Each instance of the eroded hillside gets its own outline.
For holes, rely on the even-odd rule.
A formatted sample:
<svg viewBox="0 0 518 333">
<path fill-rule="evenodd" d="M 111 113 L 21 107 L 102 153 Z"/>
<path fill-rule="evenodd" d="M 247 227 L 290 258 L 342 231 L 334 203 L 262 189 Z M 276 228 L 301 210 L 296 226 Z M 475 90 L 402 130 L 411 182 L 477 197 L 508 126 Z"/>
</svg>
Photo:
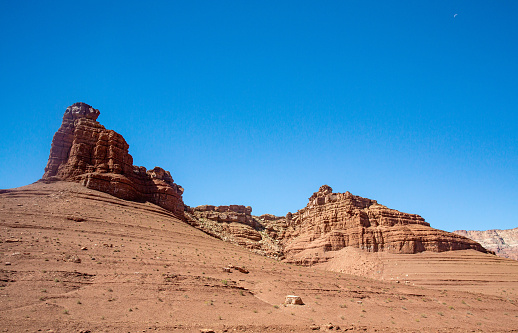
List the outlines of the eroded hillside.
<svg viewBox="0 0 518 333">
<path fill-rule="evenodd" d="M 255 254 L 244 248 L 214 238 L 185 223 L 166 210 L 153 204 L 127 201 L 69 182 L 54 182 L 50 184 L 40 183 L 0 193 L 1 254 L 2 258 L 1 279 L 0 327 L 12 331 L 99 332 L 169 331 L 198 332 L 205 327 L 216 331 L 267 332 L 309 332 L 317 326 L 324 330 L 329 323 L 341 330 L 403 332 L 463 332 L 469 330 L 496 331 L 511 331 L 518 326 L 516 261 L 502 259 L 489 265 L 486 259 L 496 257 L 469 249 L 472 261 L 466 262 L 459 256 L 454 270 L 442 273 L 436 289 L 420 287 L 415 276 L 419 274 L 419 264 L 428 267 L 434 264 L 423 256 L 394 254 L 392 260 L 416 258 L 417 262 L 407 261 L 404 271 L 414 273 L 411 284 L 375 280 L 317 268 L 297 266 Z M 474 282 L 463 277 L 473 261 L 484 262 L 479 268 L 493 274 L 492 280 Z M 306 305 L 284 305 L 285 296 L 293 294 L 301 297 Z M 506 283 L 502 285 L 503 276 L 494 275 L 497 266 L 509 269 Z M 247 274 L 235 269 L 224 269 L 230 265 L 246 269 Z M 470 284 L 480 290 L 467 293 Z M 463 250 L 446 252 L 454 257 Z M 450 282 L 441 286 L 445 278 Z"/>
</svg>

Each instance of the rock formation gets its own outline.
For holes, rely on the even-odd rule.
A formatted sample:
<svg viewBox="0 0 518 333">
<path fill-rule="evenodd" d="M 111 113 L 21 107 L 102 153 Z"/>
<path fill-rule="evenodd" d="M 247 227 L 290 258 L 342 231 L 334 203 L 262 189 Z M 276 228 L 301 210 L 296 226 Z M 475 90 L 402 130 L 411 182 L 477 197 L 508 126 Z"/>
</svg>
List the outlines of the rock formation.
<svg viewBox="0 0 518 333">
<path fill-rule="evenodd" d="M 440 252 L 453 250 L 472 249 L 487 252 L 482 246 L 468 238 L 440 230 L 434 229 L 419 215 L 404 213 L 379 204 L 374 200 L 353 195 L 349 192 L 341 193 L 333 193 L 331 187 L 324 185 L 309 198 L 309 202 L 307 206 L 293 214 L 289 214 L 286 218 L 287 229 L 281 242 L 283 246 L 284 254 L 289 260 L 303 264 L 310 264 L 321 260 L 310 255 L 311 250 L 336 251 L 346 247 L 355 247 L 371 252 L 386 251 L 384 252 L 411 254 L 426 251 Z M 305 256 L 296 256 L 303 251 L 307 252 Z"/>
<path fill-rule="evenodd" d="M 468 231 L 464 230 L 456 230 L 454 233 L 471 239 L 479 243 L 487 249 L 495 252 L 496 255 L 511 259 L 518 260 L 518 227 L 513 229 L 501 230 L 496 229 L 483 231 L 472 230 Z"/>
<path fill-rule="evenodd" d="M 143 167 L 133 166 L 133 158 L 128 152 L 129 146 L 121 135 L 112 130 L 107 130 L 96 120 L 101 112 L 84 103 L 75 103 L 66 109 L 61 126 L 53 137 L 49 159 L 42 180 L 47 181 L 61 180 L 77 182 L 91 189 L 102 191 L 123 199 L 143 202 L 148 201 L 158 205 L 170 211 L 179 217 L 183 218 L 184 205 L 182 199 L 183 189 L 175 183 L 169 172 L 159 167 L 149 170 Z"/>
<path fill-rule="evenodd" d="M 193 208 L 187 207 L 185 213 L 186 221 L 190 224 L 217 238 L 245 247 L 258 253 L 272 257 L 278 258 L 283 257 L 277 241 L 269 235 L 269 230 L 264 222 L 259 218 L 251 215 L 252 207 L 239 205 L 221 206 L 204 205 Z"/>
<path fill-rule="evenodd" d="M 261 254 L 305 265 L 325 261 L 328 256 L 320 256 L 324 252 L 334 252 L 349 246 L 371 252 L 414 253 L 425 251 L 439 252 L 452 250 L 471 249 L 487 252 L 480 244 L 466 237 L 432 228 L 420 215 L 403 213 L 386 207 L 373 200 L 346 193 L 334 193 L 331 187 L 324 185 L 309 198 L 309 202 L 305 208 L 282 217 L 267 214 L 260 216 L 251 216 L 252 208 L 239 205 L 221 206 L 206 205 L 193 208 L 185 206 L 182 199 L 183 189 L 174 182 L 169 172 L 157 167 L 149 171 L 142 167 L 133 166 L 133 160 L 128 151 L 129 146 L 121 135 L 105 128 L 97 122 L 99 111 L 84 103 L 76 103 L 66 109 L 61 126 L 54 136 L 48 161 L 42 181 L 53 181 L 60 180 L 77 182 L 91 189 L 102 191 L 123 199 L 142 202 L 147 201 L 165 208 L 194 226 L 213 236 L 245 247 Z"/>
<path fill-rule="evenodd" d="M 308 205 L 295 213 L 288 213 L 285 218 L 272 215 L 252 216 L 250 207 L 238 206 L 202 206 L 190 209 L 187 220 L 193 225 L 214 236 L 246 247 L 262 254 L 278 258 L 283 258 L 290 262 L 307 265 L 325 261 L 327 257 L 318 255 L 324 252 L 337 251 L 346 247 L 355 247 L 371 252 L 385 251 L 385 252 L 410 254 L 426 251 L 440 252 L 454 250 L 471 249 L 487 252 L 480 244 L 468 238 L 433 228 L 419 215 L 400 212 L 379 204 L 373 200 L 346 193 L 333 193 L 332 188 L 324 185 L 310 197 Z"/>
</svg>

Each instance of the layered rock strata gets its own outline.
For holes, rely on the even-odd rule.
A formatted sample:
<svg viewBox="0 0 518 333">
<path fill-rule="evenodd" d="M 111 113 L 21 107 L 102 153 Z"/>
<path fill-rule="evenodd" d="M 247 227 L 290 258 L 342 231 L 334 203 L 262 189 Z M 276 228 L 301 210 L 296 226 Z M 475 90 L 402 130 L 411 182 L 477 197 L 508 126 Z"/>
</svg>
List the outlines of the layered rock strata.
<svg viewBox="0 0 518 333">
<path fill-rule="evenodd" d="M 332 188 L 324 185 L 310 197 L 308 205 L 295 213 L 288 213 L 284 218 L 267 214 L 260 216 L 251 216 L 251 208 L 242 206 L 202 206 L 190 209 L 188 219 L 192 224 L 217 237 L 246 247 L 263 254 L 299 264 L 310 265 L 327 260 L 330 256 L 322 253 L 337 251 L 347 247 L 357 248 L 370 252 L 383 252 L 409 254 L 427 251 L 439 252 L 455 250 L 472 249 L 483 252 L 487 252 L 480 244 L 468 238 L 433 228 L 419 215 L 400 212 L 379 204 L 373 200 L 346 193 L 333 193 Z"/>
<path fill-rule="evenodd" d="M 75 103 L 66 109 L 61 126 L 53 137 L 49 159 L 42 180 L 47 181 L 63 180 L 77 182 L 91 189 L 98 190 L 126 200 L 154 203 L 170 211 L 183 219 L 184 205 L 182 197 L 183 189 L 173 181 L 170 173 L 159 167 L 149 170 L 143 167 L 133 166 L 133 158 L 128 152 L 129 146 L 121 135 L 112 130 L 108 130 L 97 121 L 100 111 L 84 103 Z"/>
<path fill-rule="evenodd" d="M 497 255 L 506 258 L 518 260 L 518 228 L 502 230 L 495 229 L 482 231 L 474 230 L 456 230 L 455 233 L 473 240 L 479 243 L 487 249 L 494 252 Z"/>
<path fill-rule="evenodd" d="M 469 249 L 486 252 L 482 246 L 473 240 L 451 233 L 433 228 L 419 215 L 400 212 L 379 204 L 374 200 L 353 195 L 349 192 L 341 193 L 333 193 L 331 186 L 324 185 L 310 197 L 307 206 L 293 214 L 288 214 L 286 218 L 287 227 L 282 242 L 284 255 L 289 259 L 302 264 L 310 264 L 321 260 L 310 255 L 312 253 L 319 253 L 311 250 L 336 251 L 346 247 L 355 247 L 371 252 L 384 252 L 408 254 L 426 251 L 441 252 L 445 251 Z M 308 256 L 297 256 L 303 251 L 307 252 Z"/>
<path fill-rule="evenodd" d="M 239 205 L 221 206 L 204 205 L 192 208 L 187 206 L 185 213 L 186 221 L 192 225 L 215 237 L 247 248 L 257 253 L 278 259 L 283 258 L 274 228 L 269 224 L 264 222 L 262 218 L 251 215 L 252 207 Z"/>
</svg>

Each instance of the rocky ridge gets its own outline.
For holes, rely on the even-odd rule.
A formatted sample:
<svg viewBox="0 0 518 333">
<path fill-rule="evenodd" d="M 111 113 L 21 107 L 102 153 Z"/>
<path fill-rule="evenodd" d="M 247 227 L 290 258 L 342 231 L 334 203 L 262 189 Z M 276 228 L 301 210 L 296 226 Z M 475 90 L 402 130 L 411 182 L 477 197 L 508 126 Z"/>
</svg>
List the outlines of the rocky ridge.
<svg viewBox="0 0 518 333">
<path fill-rule="evenodd" d="M 242 212 L 245 206 L 200 206 L 189 210 L 187 219 L 193 225 L 218 238 L 241 245 L 261 254 L 286 260 L 297 264 L 310 265 L 325 261 L 330 257 L 321 253 L 338 251 L 346 247 L 354 247 L 370 252 L 382 252 L 411 254 L 425 251 L 440 252 L 455 250 L 473 249 L 482 252 L 487 252 L 480 244 L 468 238 L 433 228 L 419 215 L 400 212 L 379 204 L 374 200 L 353 195 L 349 192 L 341 193 L 333 193 L 332 188 L 324 185 L 310 197 L 306 207 L 294 213 L 288 213 L 284 218 L 271 215 L 251 216 L 251 209 Z M 229 213 L 230 207 L 241 207 L 239 212 Z"/>
<path fill-rule="evenodd" d="M 75 103 L 66 109 L 61 126 L 53 137 L 49 158 L 42 181 L 56 181 L 60 180 L 77 182 L 89 188 L 107 193 L 122 199 L 141 202 L 149 201 L 170 211 L 179 217 L 183 217 L 184 205 L 182 197 L 183 189 L 173 181 L 170 173 L 159 167 L 149 170 L 143 167 L 133 166 L 133 158 L 128 152 L 129 146 L 121 135 L 112 130 L 108 130 L 97 121 L 100 111 L 85 103 Z"/>
<path fill-rule="evenodd" d="M 474 230 L 456 230 L 454 233 L 471 239 L 479 243 L 487 249 L 494 252 L 497 255 L 506 258 L 518 260 L 518 228 L 502 230 L 495 229 L 482 231 Z"/>
</svg>

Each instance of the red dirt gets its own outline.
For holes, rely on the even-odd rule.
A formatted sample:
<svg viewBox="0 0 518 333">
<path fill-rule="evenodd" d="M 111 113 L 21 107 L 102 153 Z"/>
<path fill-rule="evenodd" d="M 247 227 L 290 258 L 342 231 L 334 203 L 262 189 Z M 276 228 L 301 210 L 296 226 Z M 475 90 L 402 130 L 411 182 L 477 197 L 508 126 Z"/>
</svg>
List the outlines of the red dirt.
<svg viewBox="0 0 518 333">
<path fill-rule="evenodd" d="M 334 258 L 318 267 L 299 267 L 257 255 L 237 246 L 213 238 L 179 220 L 167 211 L 155 205 L 130 202 L 70 182 L 38 183 L 0 193 L 0 265 L 0 327 L 6 332 L 40 331 L 69 332 L 137 332 L 158 331 L 198 332 L 205 327 L 220 332 L 310 332 L 313 324 L 325 329 L 323 325 L 331 323 L 342 331 L 427 332 L 518 331 L 518 262 L 471 251 L 401 255 L 357 252 L 348 248 L 333 254 Z M 283 306 L 286 295 L 300 295 L 305 305 Z M 229 264 L 248 269 L 248 275 L 233 269 L 230 273 L 222 271 Z M 330 270 L 352 272 L 377 279 L 336 272 Z"/>
</svg>

